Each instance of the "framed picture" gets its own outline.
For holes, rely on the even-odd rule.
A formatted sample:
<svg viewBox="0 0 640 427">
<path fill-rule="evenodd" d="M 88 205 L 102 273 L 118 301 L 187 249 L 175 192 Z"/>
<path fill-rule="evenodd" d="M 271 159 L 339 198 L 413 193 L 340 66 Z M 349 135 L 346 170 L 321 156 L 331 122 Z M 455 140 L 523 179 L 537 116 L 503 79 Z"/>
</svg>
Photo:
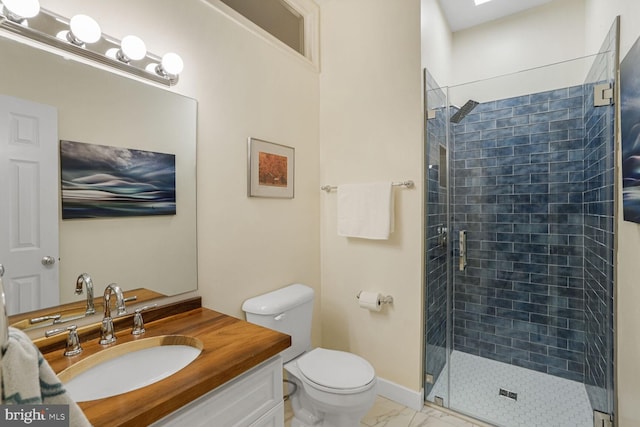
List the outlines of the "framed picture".
<svg viewBox="0 0 640 427">
<path fill-rule="evenodd" d="M 294 148 L 253 138 L 249 138 L 248 143 L 248 197 L 294 198 Z"/>
<path fill-rule="evenodd" d="M 60 155 L 62 202 L 62 219 L 166 215 L 176 215 L 176 196 L 175 155 L 124 148 L 60 140 Z"/>
<path fill-rule="evenodd" d="M 625 221 L 640 223 L 640 83 L 637 78 L 640 70 L 640 39 L 638 39 L 631 48 L 626 56 L 622 61 L 620 67 L 620 90 L 622 154 L 623 206 L 623 216 Z"/>
</svg>

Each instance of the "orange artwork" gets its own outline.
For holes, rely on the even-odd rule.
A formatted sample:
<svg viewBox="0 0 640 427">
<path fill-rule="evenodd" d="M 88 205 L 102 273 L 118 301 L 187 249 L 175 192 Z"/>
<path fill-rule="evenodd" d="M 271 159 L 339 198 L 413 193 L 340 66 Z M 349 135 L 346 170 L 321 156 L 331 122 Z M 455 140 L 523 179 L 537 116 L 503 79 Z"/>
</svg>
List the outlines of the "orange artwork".
<svg viewBox="0 0 640 427">
<path fill-rule="evenodd" d="M 288 157 L 264 152 L 259 152 L 258 165 L 258 175 L 259 185 L 279 187 L 287 187 Z"/>
</svg>

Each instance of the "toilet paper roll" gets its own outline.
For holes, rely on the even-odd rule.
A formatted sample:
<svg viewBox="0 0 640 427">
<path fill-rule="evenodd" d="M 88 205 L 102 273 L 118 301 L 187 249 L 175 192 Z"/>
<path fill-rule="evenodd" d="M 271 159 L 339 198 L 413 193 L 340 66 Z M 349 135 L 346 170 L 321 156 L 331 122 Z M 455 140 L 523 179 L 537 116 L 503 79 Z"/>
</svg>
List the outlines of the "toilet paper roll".
<svg viewBox="0 0 640 427">
<path fill-rule="evenodd" d="M 362 291 L 359 296 L 359 305 L 360 307 L 368 310 L 377 312 L 381 310 L 382 302 L 381 304 L 382 295 L 378 293 Z"/>
</svg>

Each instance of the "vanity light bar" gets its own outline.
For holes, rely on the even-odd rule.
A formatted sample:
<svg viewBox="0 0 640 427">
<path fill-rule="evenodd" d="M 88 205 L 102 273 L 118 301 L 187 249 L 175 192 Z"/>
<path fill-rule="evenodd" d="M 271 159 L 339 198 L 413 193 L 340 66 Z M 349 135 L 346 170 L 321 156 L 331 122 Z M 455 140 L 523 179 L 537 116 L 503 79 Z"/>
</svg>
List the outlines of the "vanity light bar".
<svg viewBox="0 0 640 427">
<path fill-rule="evenodd" d="M 120 41 L 103 33 L 94 43 L 84 42 L 73 35 L 66 35 L 71 33 L 70 26 L 71 20 L 44 9 L 32 18 L 25 18 L 21 20 L 10 17 L 6 8 L 0 2 L 0 28 L 29 39 L 56 48 L 145 79 L 168 86 L 172 86 L 178 83 L 178 75 L 182 70 L 182 61 L 179 56 L 174 53 L 168 54 L 163 57 L 147 52 L 143 42 L 139 39 L 138 47 L 140 51 L 144 46 L 144 55 L 138 52 L 137 59 L 128 57 L 123 53 L 124 47 Z M 172 61 L 167 66 L 167 59 Z"/>
</svg>

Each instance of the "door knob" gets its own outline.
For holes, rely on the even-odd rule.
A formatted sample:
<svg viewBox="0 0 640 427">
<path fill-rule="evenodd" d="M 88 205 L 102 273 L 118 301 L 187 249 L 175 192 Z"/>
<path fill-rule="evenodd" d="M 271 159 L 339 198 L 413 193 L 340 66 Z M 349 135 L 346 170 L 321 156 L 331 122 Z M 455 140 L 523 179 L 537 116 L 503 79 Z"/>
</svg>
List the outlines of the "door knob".
<svg viewBox="0 0 640 427">
<path fill-rule="evenodd" d="M 47 266 L 49 266 L 55 264 L 55 258 L 50 256 L 46 256 L 42 258 L 42 265 Z"/>
<path fill-rule="evenodd" d="M 0 266 L 0 278 L 4 275 L 5 271 L 5 269 L 3 265 L 1 263 Z"/>
</svg>

